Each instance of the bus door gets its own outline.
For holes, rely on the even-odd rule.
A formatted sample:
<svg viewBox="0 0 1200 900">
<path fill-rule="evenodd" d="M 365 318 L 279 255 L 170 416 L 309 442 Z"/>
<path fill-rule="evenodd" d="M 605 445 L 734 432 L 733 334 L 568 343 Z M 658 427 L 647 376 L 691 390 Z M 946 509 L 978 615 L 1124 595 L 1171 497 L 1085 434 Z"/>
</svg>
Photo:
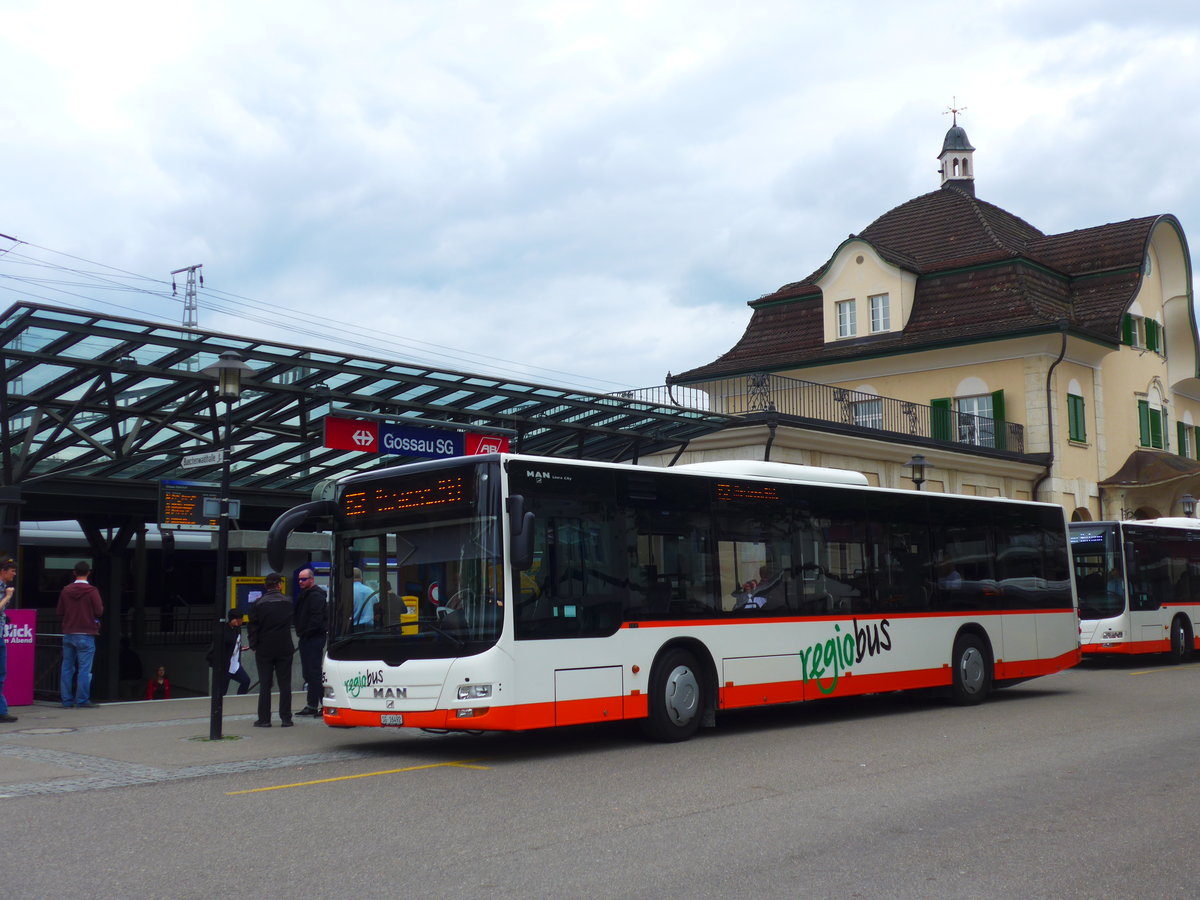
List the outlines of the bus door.
<svg viewBox="0 0 1200 900">
<path fill-rule="evenodd" d="M 1171 563 L 1169 548 L 1165 539 L 1152 529 L 1138 529 L 1134 526 L 1127 526 L 1127 537 L 1134 538 L 1125 544 L 1128 575 L 1128 591 L 1131 639 L 1144 652 L 1162 651 L 1168 649 L 1169 631 L 1162 607 L 1172 596 Z"/>
</svg>

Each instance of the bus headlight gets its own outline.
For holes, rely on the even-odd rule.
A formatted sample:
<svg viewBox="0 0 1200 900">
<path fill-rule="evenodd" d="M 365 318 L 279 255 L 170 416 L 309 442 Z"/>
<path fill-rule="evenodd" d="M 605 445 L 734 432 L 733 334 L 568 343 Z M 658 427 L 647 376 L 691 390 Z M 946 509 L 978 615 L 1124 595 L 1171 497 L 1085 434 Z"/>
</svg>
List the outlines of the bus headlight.
<svg viewBox="0 0 1200 900">
<path fill-rule="evenodd" d="M 323 697 L 327 699 L 335 697 L 334 689 L 332 685 L 325 684 L 323 688 Z"/>
<path fill-rule="evenodd" d="M 492 684 L 463 684 L 458 686 L 457 691 L 457 700 L 464 700 L 484 698 L 490 698 L 492 694 Z"/>
</svg>

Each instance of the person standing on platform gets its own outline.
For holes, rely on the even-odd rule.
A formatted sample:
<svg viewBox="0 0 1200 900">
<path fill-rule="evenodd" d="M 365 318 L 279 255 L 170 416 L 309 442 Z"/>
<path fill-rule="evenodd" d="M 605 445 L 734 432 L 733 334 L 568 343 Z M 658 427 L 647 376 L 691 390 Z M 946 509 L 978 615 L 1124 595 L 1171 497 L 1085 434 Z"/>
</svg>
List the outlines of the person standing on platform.
<svg viewBox="0 0 1200 900">
<path fill-rule="evenodd" d="M 10 723 L 18 721 L 17 717 L 10 715 L 7 702 L 3 693 L 3 689 L 7 671 L 7 647 L 4 638 L 4 633 L 7 621 L 7 610 L 15 594 L 16 564 L 12 559 L 5 559 L 0 565 L 0 723 Z"/>
<path fill-rule="evenodd" d="M 75 580 L 61 590 L 56 610 L 62 620 L 63 640 L 63 658 L 60 683 L 61 699 L 63 708 L 98 708 L 99 704 L 91 702 L 90 694 L 96 642 L 103 608 L 100 592 L 87 581 L 91 570 L 88 561 L 79 561 L 74 566 Z"/>
<path fill-rule="evenodd" d="M 226 693 L 231 682 L 237 682 L 238 686 L 237 695 L 248 694 L 251 682 L 250 676 L 240 662 L 241 655 L 247 648 L 243 645 L 241 631 L 243 620 L 241 612 L 236 609 L 231 609 L 228 615 L 229 630 L 223 634 L 223 657 L 226 661 L 226 676 L 222 694 Z"/>
<path fill-rule="evenodd" d="M 298 712 L 298 716 L 319 717 L 321 713 L 323 686 L 322 664 L 327 632 L 327 596 L 325 590 L 316 584 L 313 570 L 305 567 L 298 575 L 300 590 L 295 609 L 295 629 L 297 633 L 302 674 L 307 686 L 306 706 Z"/>
<path fill-rule="evenodd" d="M 257 720 L 253 723 L 255 727 L 270 727 L 272 681 L 278 679 L 280 695 L 279 714 L 283 728 L 293 726 L 291 703 L 291 675 L 294 647 L 292 639 L 293 617 L 292 601 L 281 593 L 282 577 L 279 573 L 269 573 L 264 580 L 265 593 L 251 605 L 249 616 L 249 644 L 255 655 L 260 683 Z"/>
</svg>

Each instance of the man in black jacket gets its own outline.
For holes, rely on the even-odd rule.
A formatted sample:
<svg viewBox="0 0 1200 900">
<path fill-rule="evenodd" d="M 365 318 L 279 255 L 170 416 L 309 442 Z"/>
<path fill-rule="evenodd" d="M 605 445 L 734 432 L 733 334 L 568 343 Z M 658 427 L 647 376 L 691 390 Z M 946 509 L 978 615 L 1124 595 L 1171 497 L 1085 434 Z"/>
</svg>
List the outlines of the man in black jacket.
<svg viewBox="0 0 1200 900">
<path fill-rule="evenodd" d="M 300 590 L 295 609 L 295 629 L 297 634 L 302 674 L 307 686 L 306 706 L 296 715 L 316 717 L 320 716 L 323 689 L 322 666 L 327 630 L 327 598 L 325 590 L 316 584 L 312 568 L 304 568 L 298 575 Z"/>
<path fill-rule="evenodd" d="M 248 634 L 250 648 L 254 651 L 260 682 L 256 727 L 270 727 L 272 682 L 274 677 L 278 678 L 280 694 L 279 711 L 282 727 L 293 726 L 291 703 L 291 674 L 294 646 L 292 641 L 293 611 L 291 600 L 281 593 L 282 575 L 273 572 L 264 578 L 265 593 L 252 604 L 250 609 Z"/>
</svg>

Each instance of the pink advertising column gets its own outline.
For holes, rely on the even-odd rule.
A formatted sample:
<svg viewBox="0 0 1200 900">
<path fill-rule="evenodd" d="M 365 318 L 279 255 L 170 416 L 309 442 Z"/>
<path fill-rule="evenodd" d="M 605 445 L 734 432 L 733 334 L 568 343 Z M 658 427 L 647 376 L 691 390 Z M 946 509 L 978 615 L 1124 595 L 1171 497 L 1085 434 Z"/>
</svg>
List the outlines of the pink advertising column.
<svg viewBox="0 0 1200 900">
<path fill-rule="evenodd" d="M 34 682 L 34 657 L 36 622 L 36 609 L 16 609 L 7 611 L 8 622 L 4 627 L 4 639 L 7 646 L 7 674 L 4 686 L 4 696 L 10 706 L 32 705 Z"/>
</svg>

